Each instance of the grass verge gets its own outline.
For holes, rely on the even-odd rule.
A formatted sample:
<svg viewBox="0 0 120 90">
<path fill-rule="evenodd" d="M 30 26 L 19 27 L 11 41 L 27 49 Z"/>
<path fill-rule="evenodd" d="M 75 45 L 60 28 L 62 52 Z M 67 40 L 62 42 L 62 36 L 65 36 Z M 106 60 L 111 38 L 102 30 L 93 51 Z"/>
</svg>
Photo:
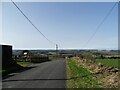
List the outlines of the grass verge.
<svg viewBox="0 0 120 90">
<path fill-rule="evenodd" d="M 15 64 L 17 65 L 14 65 L 10 67 L 6 67 L 2 68 L 2 76 L 4 76 L 15 71 L 17 71 L 23 69 L 23 67 L 19 65 Z"/>
<path fill-rule="evenodd" d="M 68 76 L 67 84 L 67 88 L 99 88 L 100 86 L 99 87 L 98 81 L 94 80 L 92 74 L 85 68 L 79 63 L 78 63 L 73 59 L 68 59 L 66 63 L 67 63 L 67 78 Z"/>
<path fill-rule="evenodd" d="M 15 64 L 9 67 L 6 67 L 2 68 L 2 76 L 4 76 L 10 73 L 15 72 L 21 70 L 22 70 L 26 67 L 32 64 L 32 62 L 17 62 L 17 64 Z"/>
<path fill-rule="evenodd" d="M 34 64 L 31 62 L 17 62 L 17 64 L 23 66 L 23 67 L 27 67 L 29 65 Z"/>
</svg>

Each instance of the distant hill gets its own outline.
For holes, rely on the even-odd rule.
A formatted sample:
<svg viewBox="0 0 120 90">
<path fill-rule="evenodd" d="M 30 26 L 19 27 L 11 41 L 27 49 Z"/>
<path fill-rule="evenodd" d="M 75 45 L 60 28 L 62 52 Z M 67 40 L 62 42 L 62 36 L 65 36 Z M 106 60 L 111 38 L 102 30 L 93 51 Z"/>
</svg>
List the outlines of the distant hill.
<svg viewBox="0 0 120 90">
<path fill-rule="evenodd" d="M 58 50 L 59 53 L 62 54 L 80 54 L 91 53 L 96 54 L 100 55 L 98 54 L 109 55 L 114 55 L 118 54 L 118 50 L 94 50 L 96 49 L 88 50 L 78 50 L 74 49 L 76 50 L 72 49 L 74 50 L 70 49 L 72 50 Z M 36 54 L 51 54 L 49 53 L 53 54 L 57 51 L 56 50 L 29 50 L 31 53 Z M 13 54 L 16 55 L 17 55 L 21 54 L 23 50 L 13 50 Z"/>
</svg>

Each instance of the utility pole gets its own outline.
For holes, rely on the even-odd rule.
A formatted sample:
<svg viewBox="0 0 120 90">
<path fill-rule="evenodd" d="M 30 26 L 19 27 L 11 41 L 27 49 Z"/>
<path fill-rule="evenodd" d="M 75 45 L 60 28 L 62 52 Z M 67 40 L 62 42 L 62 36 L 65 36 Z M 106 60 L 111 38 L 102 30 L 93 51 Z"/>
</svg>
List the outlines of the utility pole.
<svg viewBox="0 0 120 90">
<path fill-rule="evenodd" d="M 58 45 L 56 43 L 56 57 L 58 57 Z"/>
</svg>

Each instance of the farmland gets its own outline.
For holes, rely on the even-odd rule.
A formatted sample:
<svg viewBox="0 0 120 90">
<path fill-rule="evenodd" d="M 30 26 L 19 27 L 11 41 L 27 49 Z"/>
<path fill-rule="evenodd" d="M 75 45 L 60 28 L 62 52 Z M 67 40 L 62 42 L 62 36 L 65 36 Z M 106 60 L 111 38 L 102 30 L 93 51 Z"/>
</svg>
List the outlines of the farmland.
<svg viewBox="0 0 120 90">
<path fill-rule="evenodd" d="M 97 63 L 101 63 L 107 66 L 112 67 L 118 67 L 118 59 L 97 59 L 96 61 Z"/>
</svg>

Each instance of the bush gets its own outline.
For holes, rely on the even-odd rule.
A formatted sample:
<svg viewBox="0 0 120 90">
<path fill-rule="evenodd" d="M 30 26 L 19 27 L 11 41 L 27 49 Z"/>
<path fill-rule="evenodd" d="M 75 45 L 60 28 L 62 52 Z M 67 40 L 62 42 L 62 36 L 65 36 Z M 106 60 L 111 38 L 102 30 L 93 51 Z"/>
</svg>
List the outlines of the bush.
<svg viewBox="0 0 120 90">
<path fill-rule="evenodd" d="M 87 53 L 83 55 L 83 59 L 86 59 L 87 61 L 91 61 L 95 62 L 95 58 L 94 58 L 93 54 L 89 53 Z"/>
<path fill-rule="evenodd" d="M 31 62 L 35 63 L 39 63 L 47 61 L 50 61 L 48 57 L 46 56 L 32 56 L 31 58 Z"/>
</svg>

